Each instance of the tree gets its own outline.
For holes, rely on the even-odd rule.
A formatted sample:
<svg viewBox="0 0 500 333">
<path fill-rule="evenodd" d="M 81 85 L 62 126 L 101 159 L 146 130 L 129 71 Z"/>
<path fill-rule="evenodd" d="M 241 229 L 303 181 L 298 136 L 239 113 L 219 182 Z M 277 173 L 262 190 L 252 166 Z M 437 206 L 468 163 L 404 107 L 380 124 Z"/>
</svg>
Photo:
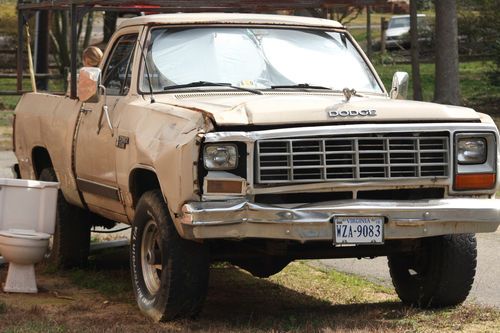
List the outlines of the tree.
<svg viewBox="0 0 500 333">
<path fill-rule="evenodd" d="M 50 35 L 52 46 L 54 50 L 55 59 L 60 73 L 64 74 L 70 65 L 70 33 L 71 19 L 69 11 L 54 11 Z M 92 33 L 93 21 L 93 12 L 91 12 L 86 15 L 85 24 L 85 28 L 83 40 L 79 45 L 82 50 L 89 46 L 90 38 Z M 78 26 L 77 35 L 79 41 L 82 34 L 84 25 L 81 21 Z"/>
<path fill-rule="evenodd" d="M 417 10 L 418 0 L 410 0 L 410 30 L 411 52 L 412 75 L 413 87 L 413 100 L 423 101 L 420 73 L 419 52 L 419 37 L 417 15 Z"/>
<path fill-rule="evenodd" d="M 108 43 L 115 31 L 118 17 L 118 13 L 116 12 L 110 11 L 106 11 L 104 14 L 104 24 L 103 31 L 104 35 L 103 40 L 104 43 Z"/>
<path fill-rule="evenodd" d="M 460 51 L 470 55 L 476 55 L 486 59 L 491 59 L 494 64 L 488 74 L 491 83 L 495 85 L 500 85 L 500 12 L 498 9 L 499 0 L 460 0 L 457 2 L 458 10 L 458 19 L 460 42 Z"/>
<path fill-rule="evenodd" d="M 454 0 L 439 0 L 435 1 L 436 21 L 436 61 L 434 101 L 440 103 L 447 104 L 458 105 L 460 101 L 459 88 L 458 62 L 458 35 L 456 3 Z"/>
</svg>

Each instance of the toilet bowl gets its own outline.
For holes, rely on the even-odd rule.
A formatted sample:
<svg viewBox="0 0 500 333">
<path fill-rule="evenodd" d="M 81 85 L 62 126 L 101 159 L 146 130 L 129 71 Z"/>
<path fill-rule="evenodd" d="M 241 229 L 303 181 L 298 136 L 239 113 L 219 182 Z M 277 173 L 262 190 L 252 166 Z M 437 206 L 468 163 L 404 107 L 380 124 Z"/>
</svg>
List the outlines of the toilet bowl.
<svg viewBox="0 0 500 333">
<path fill-rule="evenodd" d="M 28 180 L 6 179 L 0 179 L 0 253 L 9 264 L 9 268 L 6 281 L 3 290 L 7 292 L 18 292 L 33 293 L 37 292 L 34 264 L 42 260 L 46 252 L 50 236 L 54 233 L 58 183 Z"/>
</svg>

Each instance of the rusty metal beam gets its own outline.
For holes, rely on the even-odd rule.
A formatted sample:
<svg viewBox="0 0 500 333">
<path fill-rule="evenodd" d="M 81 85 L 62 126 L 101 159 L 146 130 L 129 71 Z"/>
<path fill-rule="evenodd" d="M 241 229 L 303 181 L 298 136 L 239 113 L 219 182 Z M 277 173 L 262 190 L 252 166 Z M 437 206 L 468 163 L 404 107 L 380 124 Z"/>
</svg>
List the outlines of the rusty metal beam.
<svg viewBox="0 0 500 333">
<path fill-rule="evenodd" d="M 236 11 L 238 10 L 259 12 L 286 9 L 317 8 L 328 8 L 340 5 L 362 6 L 371 5 L 381 5 L 386 3 L 386 1 L 380 0 L 277 0 L 273 1 L 243 0 L 238 1 L 230 0 L 170 0 L 172 1 L 158 0 L 141 1 L 127 0 L 123 1 L 117 0 L 100 1 L 78 0 L 55 0 L 51 1 L 42 1 L 38 3 L 28 3 L 20 2 L 17 8 L 25 10 L 69 10 L 72 5 L 82 6 L 99 7 L 104 10 L 140 11 L 145 9 L 137 8 L 133 6 L 155 6 L 154 10 L 160 12 L 199 11 Z"/>
</svg>

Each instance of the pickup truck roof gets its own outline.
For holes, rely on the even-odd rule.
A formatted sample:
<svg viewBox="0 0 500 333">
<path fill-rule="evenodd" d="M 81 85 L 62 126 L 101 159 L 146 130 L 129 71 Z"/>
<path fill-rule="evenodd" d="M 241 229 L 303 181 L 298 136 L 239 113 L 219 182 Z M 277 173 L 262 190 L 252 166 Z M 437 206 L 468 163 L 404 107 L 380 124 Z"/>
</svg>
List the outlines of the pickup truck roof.
<svg viewBox="0 0 500 333">
<path fill-rule="evenodd" d="M 135 17 L 124 21 L 120 24 L 119 28 L 138 25 L 159 24 L 170 24 L 174 25 L 183 24 L 264 24 L 275 25 L 298 26 L 304 26 L 326 28 L 344 28 L 344 26 L 337 21 L 307 17 L 271 15 L 265 14 L 246 14 L 224 13 L 180 13 L 175 14 L 161 14 Z"/>
</svg>

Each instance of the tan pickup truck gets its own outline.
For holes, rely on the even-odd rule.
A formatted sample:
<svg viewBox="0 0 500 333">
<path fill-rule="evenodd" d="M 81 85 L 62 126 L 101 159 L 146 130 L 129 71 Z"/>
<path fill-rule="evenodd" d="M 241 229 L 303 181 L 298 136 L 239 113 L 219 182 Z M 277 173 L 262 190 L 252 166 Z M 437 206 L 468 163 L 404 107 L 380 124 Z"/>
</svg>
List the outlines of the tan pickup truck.
<svg viewBox="0 0 500 333">
<path fill-rule="evenodd" d="M 210 261 L 228 261 L 260 277 L 274 275 L 294 259 L 366 257 L 387 256 L 394 285 L 403 302 L 422 307 L 436 307 L 458 304 L 466 299 L 474 278 L 476 262 L 475 232 L 495 232 L 500 222 L 500 202 L 494 199 L 498 183 L 498 130 L 490 117 L 465 108 L 404 100 L 409 76 L 397 72 L 389 94 L 359 46 L 341 24 L 327 20 L 286 16 L 238 14 L 169 14 L 134 18 L 123 22 L 111 40 L 99 68 L 84 68 L 80 71 L 79 100 L 42 93 L 25 94 L 15 112 L 15 150 L 22 178 L 56 180 L 61 183 L 56 231 L 50 256 L 64 267 L 86 262 L 91 225 L 131 224 L 130 258 L 134 289 L 140 309 L 157 321 L 198 315 L 206 294 Z"/>
</svg>

